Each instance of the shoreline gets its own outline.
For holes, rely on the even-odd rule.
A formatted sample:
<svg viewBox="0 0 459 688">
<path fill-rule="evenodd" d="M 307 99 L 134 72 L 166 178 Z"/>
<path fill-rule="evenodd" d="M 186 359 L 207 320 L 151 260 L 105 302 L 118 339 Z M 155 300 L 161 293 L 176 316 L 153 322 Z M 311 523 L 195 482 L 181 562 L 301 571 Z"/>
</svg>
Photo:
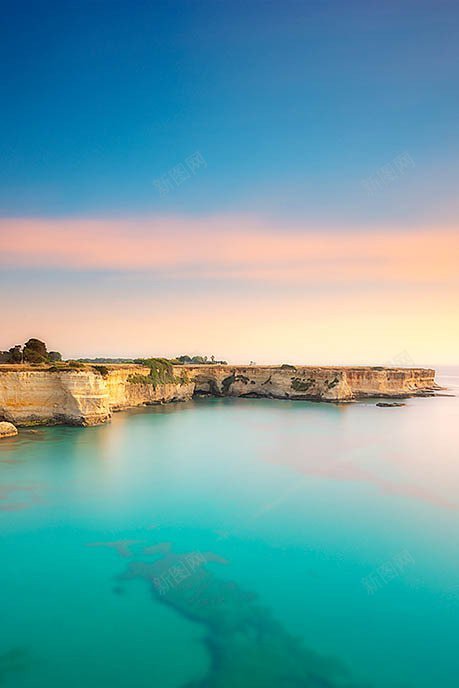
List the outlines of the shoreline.
<svg viewBox="0 0 459 688">
<path fill-rule="evenodd" d="M 347 403 L 367 398 L 398 400 L 419 396 L 434 396 L 443 389 L 435 382 L 435 369 L 413 368 L 393 368 L 378 366 L 348 366 L 344 367 L 276 365 L 238 366 L 218 364 L 174 365 L 162 376 L 154 375 L 150 367 L 134 364 L 120 364 L 94 365 L 86 363 L 73 367 L 64 364 L 59 366 L 0 365 L 0 419 L 24 427 L 40 425 L 94 425 L 107 422 L 114 412 L 129 408 L 189 400 L 201 396 L 280 399 L 335 403 Z"/>
</svg>

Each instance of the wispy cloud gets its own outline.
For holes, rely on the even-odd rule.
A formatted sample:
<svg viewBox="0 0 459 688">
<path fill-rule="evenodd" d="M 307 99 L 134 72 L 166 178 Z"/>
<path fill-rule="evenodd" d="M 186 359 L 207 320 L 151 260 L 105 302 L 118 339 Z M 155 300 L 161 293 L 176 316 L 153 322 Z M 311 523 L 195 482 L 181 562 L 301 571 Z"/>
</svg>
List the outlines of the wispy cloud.
<svg viewBox="0 0 459 688">
<path fill-rule="evenodd" d="M 284 226 L 252 217 L 238 216 L 217 216 L 198 219 L 174 217 L 160 217 L 136 219 L 0 219 L 0 265 L 13 267 L 54 268 L 76 271 L 148 271 L 163 277 L 177 279 L 237 280 L 270 284 L 313 283 L 324 282 L 358 284 L 379 281 L 384 284 L 458 283 L 457 268 L 459 257 L 459 233 L 451 227 L 427 227 L 413 231 L 369 228 L 365 233 L 337 227 L 321 228 Z"/>
</svg>

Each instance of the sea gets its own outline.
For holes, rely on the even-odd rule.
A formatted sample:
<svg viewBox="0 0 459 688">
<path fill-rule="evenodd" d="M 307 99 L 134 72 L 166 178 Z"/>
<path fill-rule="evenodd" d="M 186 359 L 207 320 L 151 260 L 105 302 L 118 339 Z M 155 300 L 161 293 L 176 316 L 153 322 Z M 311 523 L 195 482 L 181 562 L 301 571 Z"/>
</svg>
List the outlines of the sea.
<svg viewBox="0 0 459 688">
<path fill-rule="evenodd" d="M 54 427 L 21 428 L 18 436 L 0 441 L 0 684 L 1 688 L 455 688 L 459 687 L 459 368 L 440 368 L 436 379 L 444 388 L 442 396 L 408 399 L 401 407 L 377 407 L 377 398 L 346 404 L 254 399 L 211 398 L 115 413 L 110 423 L 92 428 Z"/>
</svg>

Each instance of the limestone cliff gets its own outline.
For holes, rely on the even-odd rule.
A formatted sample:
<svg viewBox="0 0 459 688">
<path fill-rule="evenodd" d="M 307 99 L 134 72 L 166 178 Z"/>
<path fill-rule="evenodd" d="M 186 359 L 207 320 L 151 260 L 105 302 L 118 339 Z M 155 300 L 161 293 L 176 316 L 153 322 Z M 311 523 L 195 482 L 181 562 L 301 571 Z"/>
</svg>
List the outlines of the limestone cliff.
<svg viewBox="0 0 459 688">
<path fill-rule="evenodd" d="M 0 366 L 0 417 L 20 425 L 32 424 L 62 423 L 80 425 L 91 425 L 104 422 L 110 418 L 112 411 L 145 404 L 191 399 L 194 388 L 193 383 L 180 381 L 154 386 L 148 382 L 148 370 L 138 366 L 110 367 L 107 374 L 103 375 L 90 366 L 79 369 L 54 370 L 50 369 L 22 370 L 12 370 L 11 366 L 3 370 Z M 128 381 L 134 372 L 141 377 L 145 376 L 145 383 L 135 383 Z"/>
<path fill-rule="evenodd" d="M 110 409 L 119 410 L 149 404 L 165 403 L 175 401 L 185 401 L 192 398 L 195 386 L 193 382 L 177 374 L 175 382 L 159 383 L 155 385 L 151 383 L 148 376 L 150 369 L 139 366 L 123 367 L 109 369 L 109 373 L 105 378 L 105 382 Z M 145 382 L 138 381 L 143 377 L 145 378 Z M 134 376 L 135 382 L 130 381 Z"/>
<path fill-rule="evenodd" d="M 382 368 L 374 367 L 318 367 L 296 366 L 247 366 L 202 365 L 198 366 L 186 366 L 189 375 L 196 383 L 196 393 L 222 396 L 259 397 L 330 401 L 347 401 L 364 397 L 391 397 L 410 396 L 432 392 L 439 387 L 435 384 L 435 371 L 431 369 Z"/>
<path fill-rule="evenodd" d="M 207 393 L 219 396 L 263 397 L 291 399 L 334 400 L 349 400 L 353 398 L 353 393 L 348 383 L 344 369 L 268 366 L 258 366 L 238 367 L 219 365 L 187 366 L 189 373 L 196 385 L 195 392 L 203 394 Z"/>
<path fill-rule="evenodd" d="M 33 368 L 25 366 L 0 366 L 0 418 L 20 425 L 60 423 L 80 425 L 90 425 L 104 422 L 110 418 L 112 411 L 148 404 L 190 400 L 194 395 L 205 394 L 220 396 L 261 397 L 285 399 L 341 402 L 370 396 L 395 397 L 432 393 L 438 388 L 435 383 L 435 371 L 430 369 L 324 367 L 196 365 L 174 367 L 173 376 L 166 382 L 154 383 L 148 375 L 150 369 L 140 366 L 125 364 L 95 368 L 89 365 L 76 369 Z"/>
<path fill-rule="evenodd" d="M 65 370 L 57 373 L 46 370 L 10 370 L 0 372 L 0 413 L 5 419 L 18 424 L 62 422 L 81 424 L 90 424 L 107 420 L 110 412 L 104 381 L 100 375 L 83 371 Z"/>
</svg>

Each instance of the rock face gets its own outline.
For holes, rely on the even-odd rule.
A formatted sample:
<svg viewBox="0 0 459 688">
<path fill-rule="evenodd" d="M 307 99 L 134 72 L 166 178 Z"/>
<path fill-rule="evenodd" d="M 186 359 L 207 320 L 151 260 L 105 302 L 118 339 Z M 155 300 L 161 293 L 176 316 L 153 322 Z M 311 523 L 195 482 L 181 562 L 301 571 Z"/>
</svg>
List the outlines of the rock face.
<svg viewBox="0 0 459 688">
<path fill-rule="evenodd" d="M 8 422 L 0 422 L 0 439 L 17 435 L 18 434 L 18 430 L 17 429 L 12 423 Z"/>
<path fill-rule="evenodd" d="M 48 370 L 19 371 L 0 372 L 0 414 L 6 419 L 18 424 L 51 423 L 62 423 L 88 425 L 107 420 L 110 415 L 107 392 L 103 378 L 94 372 L 67 370 L 60 372 L 52 372 Z"/>
<path fill-rule="evenodd" d="M 140 366 L 122 367 L 113 367 L 104 376 L 89 366 L 82 369 L 53 371 L 44 369 L 36 370 L 0 370 L 0 416 L 21 425 L 63 423 L 73 425 L 93 425 L 105 422 L 110 418 L 112 411 L 147 404 L 186 400 L 192 397 L 194 386 L 191 382 L 178 382 L 154 386 L 146 381 L 149 370 Z M 129 382 L 129 377 L 134 373 L 145 375 L 145 384 Z"/>
<path fill-rule="evenodd" d="M 435 370 L 429 369 L 350 367 L 263 366 L 236 367 L 219 365 L 199 366 L 186 366 L 189 375 L 195 381 L 197 394 L 208 394 L 220 396 L 258 397 L 327 401 L 346 401 L 366 397 L 396 397 L 423 394 L 439 389 L 435 382 Z"/>
<path fill-rule="evenodd" d="M 61 423 L 79 425 L 93 425 L 107 421 L 113 411 L 144 405 L 189 400 L 195 395 L 233 396 L 342 402 L 365 397 L 399 397 L 431 394 L 438 388 L 435 382 L 435 371 L 430 369 L 309 367 L 303 366 L 255 366 L 195 365 L 174 367 L 175 381 L 155 384 L 148 378 L 149 368 L 126 364 L 105 366 L 102 372 L 89 365 L 78 369 L 29 368 L 25 367 L 0 366 L 0 418 L 20 425 Z"/>
<path fill-rule="evenodd" d="M 109 407 L 113 410 L 119 410 L 144 405 L 190 400 L 193 396 L 195 385 L 191 380 L 182 380 L 178 375 L 175 383 L 160 383 L 155 386 L 148 381 L 149 369 L 136 366 L 132 368 L 120 367 L 109 372 L 105 379 Z M 129 378 L 136 372 L 136 377 L 145 376 L 145 383 L 139 382 L 130 382 Z"/>
</svg>

